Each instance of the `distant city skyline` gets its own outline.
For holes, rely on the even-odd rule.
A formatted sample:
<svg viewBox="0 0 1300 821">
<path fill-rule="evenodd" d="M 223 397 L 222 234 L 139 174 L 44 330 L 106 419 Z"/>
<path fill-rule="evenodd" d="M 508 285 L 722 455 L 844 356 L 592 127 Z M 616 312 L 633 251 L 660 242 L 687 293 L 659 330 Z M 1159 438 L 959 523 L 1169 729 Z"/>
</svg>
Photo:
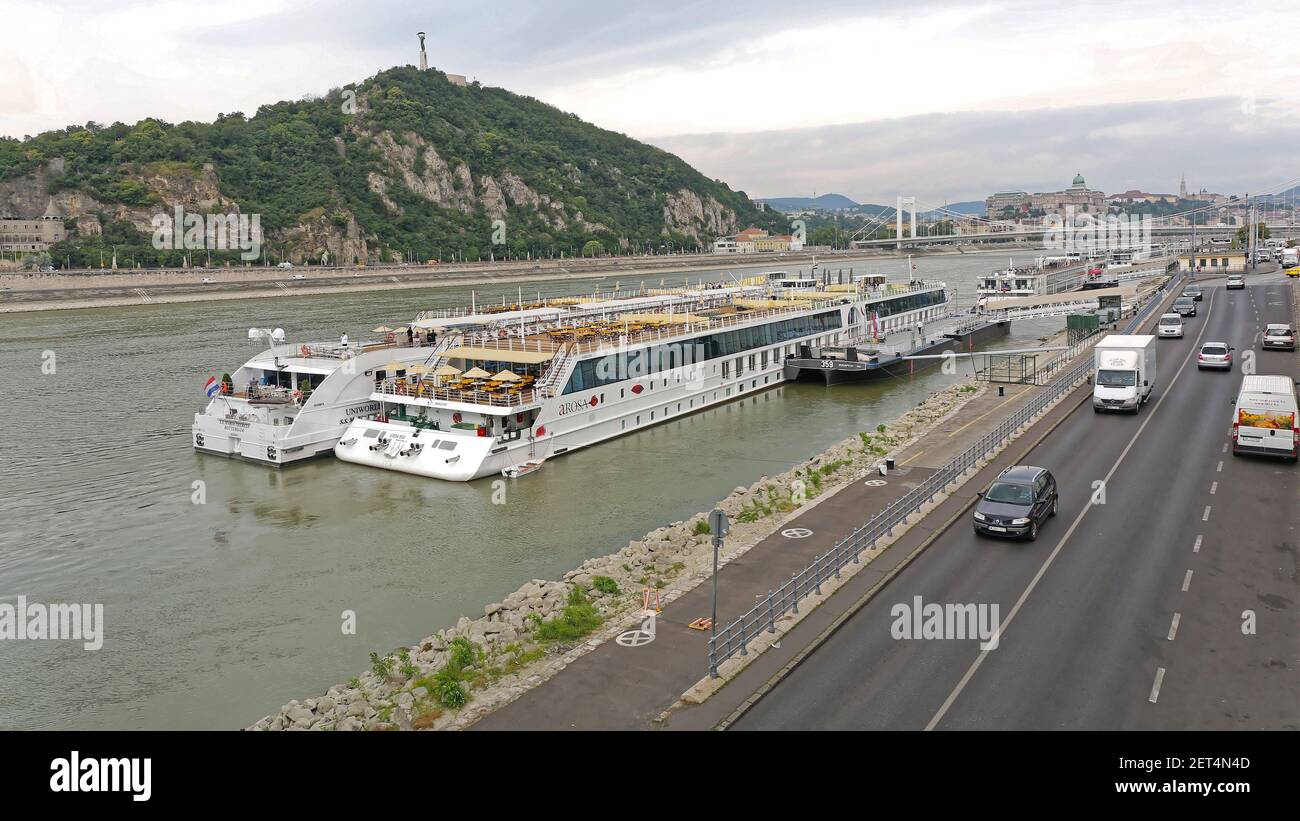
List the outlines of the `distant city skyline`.
<svg viewBox="0 0 1300 821">
<path fill-rule="evenodd" d="M 913 194 L 928 202 L 975 200 L 1007 187 L 1055 191 L 1079 172 L 1107 192 L 1131 189 L 1174 191 L 1184 170 L 1192 190 L 1253 191 L 1299 176 L 1292 161 L 1300 122 L 1300 68 L 1287 49 L 1261 47 L 1257 33 L 1267 30 L 1270 44 L 1300 40 L 1300 19 L 1260 0 L 1238 2 L 1227 19 L 1220 4 L 1190 0 L 1069 7 L 1033 0 L 973 5 L 946 0 L 859 2 L 809 0 L 797 9 L 776 0 L 710 4 L 706 15 L 693 0 L 662 0 L 650 8 L 574 0 L 541 4 L 506 0 L 474 8 L 376 1 L 361 16 L 344 0 L 231 0 L 217 14 L 194 0 L 132 0 L 114 5 L 58 0 L 36 5 L 0 0 L 8 34 L 0 62 L 0 134 L 17 137 L 90 121 L 132 123 L 151 115 L 175 123 L 322 93 L 419 58 L 418 30 L 426 32 L 431 66 L 546 101 L 595 124 L 674 151 L 705 173 L 759 198 L 835 191 L 859 201 L 891 202 L 897 194 Z M 50 42 L 67 45 L 54 57 Z"/>
</svg>

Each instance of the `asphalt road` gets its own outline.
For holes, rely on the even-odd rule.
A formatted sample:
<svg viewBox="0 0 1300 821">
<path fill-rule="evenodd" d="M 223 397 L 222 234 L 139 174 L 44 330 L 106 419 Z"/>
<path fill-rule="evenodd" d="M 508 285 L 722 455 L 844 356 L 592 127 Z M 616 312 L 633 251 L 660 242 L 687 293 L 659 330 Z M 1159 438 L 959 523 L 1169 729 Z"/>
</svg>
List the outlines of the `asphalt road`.
<svg viewBox="0 0 1300 821">
<path fill-rule="evenodd" d="M 1296 354 L 1258 350 L 1257 334 L 1267 322 L 1291 321 L 1290 291 L 1278 275 L 1254 277 L 1245 291 L 1225 291 L 1221 281 L 1201 281 L 1205 297 L 1183 340 L 1159 340 L 1159 382 L 1153 400 L 1137 415 L 1098 415 L 1085 402 L 1025 460 L 1052 470 L 1060 485 L 1059 515 L 1044 526 L 1037 542 L 1005 542 L 976 537 L 967 521 L 959 521 L 732 726 L 739 729 L 1300 729 L 1300 466 L 1287 462 L 1232 456 L 1228 449 L 1232 404 L 1240 383 L 1242 354 L 1254 348 L 1258 372 L 1300 377 Z M 891 636 L 895 604 L 913 604 L 915 596 L 934 604 L 997 604 L 1002 629 L 996 649 L 982 651 L 978 639 L 896 639 Z M 1237 348 L 1234 372 L 1197 371 L 1194 351 L 1207 341 L 1226 341 Z M 1104 503 L 1091 504 L 1097 482 L 1104 482 Z M 1253 612 L 1253 635 L 1242 631 Z"/>
</svg>

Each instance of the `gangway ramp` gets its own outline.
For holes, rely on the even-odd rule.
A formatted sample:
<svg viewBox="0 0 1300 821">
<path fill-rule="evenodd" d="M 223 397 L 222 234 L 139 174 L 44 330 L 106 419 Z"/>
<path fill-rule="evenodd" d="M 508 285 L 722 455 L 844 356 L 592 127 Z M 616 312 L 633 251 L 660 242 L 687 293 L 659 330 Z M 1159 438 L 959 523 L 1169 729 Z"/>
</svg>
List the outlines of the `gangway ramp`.
<svg viewBox="0 0 1300 821">
<path fill-rule="evenodd" d="M 1138 290 L 1134 285 L 1109 288 L 1070 292 L 1050 295 L 994 298 L 986 299 L 979 314 L 1003 320 L 1032 319 L 1095 312 L 1101 309 L 1104 297 L 1112 301 L 1117 297 L 1122 305 L 1131 304 L 1138 296 Z"/>
</svg>

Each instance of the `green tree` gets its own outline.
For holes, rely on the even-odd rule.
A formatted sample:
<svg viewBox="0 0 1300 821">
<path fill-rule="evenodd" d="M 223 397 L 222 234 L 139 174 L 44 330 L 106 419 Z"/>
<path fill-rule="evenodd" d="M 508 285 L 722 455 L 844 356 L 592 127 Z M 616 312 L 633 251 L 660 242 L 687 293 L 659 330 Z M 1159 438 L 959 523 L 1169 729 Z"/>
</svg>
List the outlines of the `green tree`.
<svg viewBox="0 0 1300 821">
<path fill-rule="evenodd" d="M 1266 240 L 1270 238 L 1271 234 L 1269 227 L 1263 222 L 1256 223 L 1256 240 L 1261 241 Z M 1248 237 L 1248 227 L 1243 225 L 1236 231 L 1237 244 L 1244 247 L 1247 243 Z"/>
</svg>

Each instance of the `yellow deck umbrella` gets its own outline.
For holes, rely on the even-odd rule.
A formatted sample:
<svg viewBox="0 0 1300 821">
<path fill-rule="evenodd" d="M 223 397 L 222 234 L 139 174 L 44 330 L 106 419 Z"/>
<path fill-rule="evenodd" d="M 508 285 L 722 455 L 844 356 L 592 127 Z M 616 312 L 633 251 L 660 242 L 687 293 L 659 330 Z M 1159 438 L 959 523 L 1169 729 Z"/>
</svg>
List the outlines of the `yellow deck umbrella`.
<svg viewBox="0 0 1300 821">
<path fill-rule="evenodd" d="M 498 373 L 491 377 L 493 380 L 497 381 L 510 382 L 517 381 L 522 377 L 507 369 Z"/>
<path fill-rule="evenodd" d="M 421 364 L 416 364 L 407 368 L 408 373 L 415 374 L 422 374 L 429 373 L 431 369 L 427 365 Z"/>
<path fill-rule="evenodd" d="M 447 364 L 445 364 L 438 367 L 434 373 L 439 376 L 451 376 L 458 375 L 462 373 L 459 369 Z"/>
<path fill-rule="evenodd" d="M 373 329 L 372 328 L 372 333 L 386 333 L 391 332 L 395 329 L 389 327 L 385 325 L 382 325 Z"/>
<path fill-rule="evenodd" d="M 478 379 L 490 378 L 490 374 L 481 368 L 475 367 L 463 373 L 463 376 L 467 378 Z"/>
<path fill-rule="evenodd" d="M 394 361 L 383 366 L 382 370 L 392 372 L 399 370 L 404 370 L 408 369 L 408 366 L 398 362 Z"/>
</svg>

